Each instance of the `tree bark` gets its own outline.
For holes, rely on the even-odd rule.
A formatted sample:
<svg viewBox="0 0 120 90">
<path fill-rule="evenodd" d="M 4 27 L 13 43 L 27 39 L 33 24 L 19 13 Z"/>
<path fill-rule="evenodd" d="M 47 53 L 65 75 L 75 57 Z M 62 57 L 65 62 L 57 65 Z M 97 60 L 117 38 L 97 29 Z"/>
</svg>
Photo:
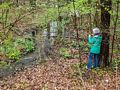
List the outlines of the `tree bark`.
<svg viewBox="0 0 120 90">
<path fill-rule="evenodd" d="M 112 59 L 113 59 L 113 48 L 114 48 L 115 36 L 116 36 L 116 27 L 117 27 L 118 18 L 119 18 L 119 3 L 120 3 L 120 1 L 119 0 L 117 2 L 116 8 L 117 10 L 116 10 L 116 16 L 115 16 L 115 19 L 113 20 L 114 21 L 114 29 L 113 29 L 114 31 L 113 31 L 113 37 L 112 37 L 112 49 L 111 50 L 112 52 L 111 52 L 111 60 L 110 60 L 110 63 L 112 63 Z M 118 49 L 120 49 L 118 48 Z M 118 46 L 119 47 L 119 46 Z"/>
<path fill-rule="evenodd" d="M 76 31 L 76 40 L 79 47 L 79 52 L 78 50 L 79 54 L 79 58 L 80 62 L 79 60 L 80 64 L 79 66 L 81 69 L 82 65 L 81 67 L 82 63 L 81 54 L 80 56 L 81 52 L 81 49 L 79 43 L 79 29 L 77 27 L 77 18 L 76 11 L 75 0 L 73 0 L 73 4 L 74 12 L 74 28 Z"/>
<path fill-rule="evenodd" d="M 109 58 L 109 44 L 110 38 L 109 40 L 110 34 L 109 36 L 110 29 L 109 31 L 110 23 L 110 15 L 109 10 L 111 10 L 112 2 L 111 0 L 100 0 L 101 4 L 101 27 L 103 31 L 102 35 L 103 33 L 103 39 L 101 47 L 100 63 L 101 62 L 103 62 L 103 66 L 105 66 L 105 67 L 110 65 L 110 64 L 109 61 L 110 63 Z"/>
</svg>

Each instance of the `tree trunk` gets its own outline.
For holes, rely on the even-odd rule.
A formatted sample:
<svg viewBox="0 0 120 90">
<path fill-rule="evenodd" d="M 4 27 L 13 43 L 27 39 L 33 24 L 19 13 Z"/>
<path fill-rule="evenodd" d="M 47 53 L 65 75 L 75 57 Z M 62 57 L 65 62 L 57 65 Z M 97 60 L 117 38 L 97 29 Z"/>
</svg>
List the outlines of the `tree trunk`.
<svg viewBox="0 0 120 90">
<path fill-rule="evenodd" d="M 62 16 L 59 14 L 61 14 L 60 9 L 61 5 L 60 7 L 60 0 L 57 0 L 58 10 L 58 24 L 57 22 L 58 30 L 58 36 L 61 37 L 62 35 L 62 29 L 61 25 L 62 21 Z"/>
<path fill-rule="evenodd" d="M 82 65 L 81 67 L 82 63 L 81 54 L 81 49 L 79 43 L 79 29 L 77 27 L 77 18 L 76 11 L 75 0 L 73 0 L 73 4 L 74 12 L 74 28 L 76 31 L 76 40 L 79 47 L 78 53 L 79 51 L 79 56 L 80 62 L 79 60 L 80 64 L 79 66 L 81 69 Z"/>
<path fill-rule="evenodd" d="M 117 24 L 119 17 L 119 5 L 120 1 L 119 0 L 115 1 L 117 2 L 116 7 L 116 16 L 113 18 L 114 26 L 112 39 L 112 44 L 111 49 L 112 47 L 111 52 L 112 50 L 111 54 L 111 58 L 110 63 L 112 63 L 113 55 L 113 51 L 115 39 L 116 33 Z M 117 45 L 118 47 L 120 46 L 118 45 Z M 119 48 L 118 49 L 119 51 Z"/>
<path fill-rule="evenodd" d="M 50 23 L 48 23 L 47 26 L 47 38 L 50 39 Z"/>
<path fill-rule="evenodd" d="M 112 2 L 111 0 L 100 0 L 101 2 L 101 27 L 103 31 L 103 39 L 101 47 L 101 52 L 100 61 L 103 62 L 103 66 L 105 66 L 105 67 L 110 65 L 109 60 L 109 41 L 110 41 L 109 37 L 111 36 L 109 34 L 110 30 L 109 32 L 110 20 L 110 15 L 109 10 L 111 10 Z M 107 11 L 106 9 L 107 7 Z"/>
</svg>

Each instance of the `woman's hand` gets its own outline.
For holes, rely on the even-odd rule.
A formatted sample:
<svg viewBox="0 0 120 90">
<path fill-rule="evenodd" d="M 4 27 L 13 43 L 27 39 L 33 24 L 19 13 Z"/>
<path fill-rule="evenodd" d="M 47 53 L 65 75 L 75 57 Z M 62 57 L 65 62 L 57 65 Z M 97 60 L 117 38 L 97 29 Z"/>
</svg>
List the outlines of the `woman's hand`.
<svg viewBox="0 0 120 90">
<path fill-rule="evenodd" d="M 90 37 L 91 37 L 90 33 L 89 36 Z"/>
<path fill-rule="evenodd" d="M 94 34 L 90 35 L 89 33 L 89 37 L 92 37 L 93 35 Z"/>
</svg>

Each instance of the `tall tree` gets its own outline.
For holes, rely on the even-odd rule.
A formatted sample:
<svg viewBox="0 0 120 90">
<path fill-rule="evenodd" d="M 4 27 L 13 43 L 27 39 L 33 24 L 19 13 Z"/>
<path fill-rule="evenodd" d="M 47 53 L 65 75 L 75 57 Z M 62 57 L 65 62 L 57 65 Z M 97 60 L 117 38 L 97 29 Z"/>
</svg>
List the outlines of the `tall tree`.
<svg viewBox="0 0 120 90">
<path fill-rule="evenodd" d="M 81 57 L 80 53 L 81 55 L 81 50 L 79 42 L 80 42 L 79 39 L 79 29 L 77 27 L 77 20 L 76 9 L 75 0 L 71 1 L 73 2 L 74 14 L 74 30 L 76 30 L 76 38 L 77 44 L 79 47 L 78 51 L 79 53 L 79 57 L 80 61 L 78 62 L 80 62 L 80 66 L 79 67 L 81 68 L 82 61 L 80 60 L 82 60 Z"/>
<path fill-rule="evenodd" d="M 110 29 L 109 31 L 110 23 L 110 16 L 111 16 L 109 12 L 111 9 L 112 4 L 112 0 L 100 0 L 101 4 L 101 27 L 103 31 L 103 42 L 101 46 L 101 53 L 100 60 L 104 61 L 103 62 L 104 67 L 105 66 L 109 66 L 110 62 L 109 64 L 109 43 L 110 39 L 109 38 L 110 34 L 109 36 Z"/>
<path fill-rule="evenodd" d="M 62 29 L 61 25 L 62 21 L 61 10 L 61 1 L 59 0 L 57 0 L 58 13 L 58 35 L 61 36 L 62 34 Z"/>
<path fill-rule="evenodd" d="M 113 31 L 112 41 L 111 52 L 111 57 L 110 62 L 112 62 L 113 54 L 114 45 L 116 33 L 117 25 L 117 23 L 119 19 L 119 9 L 120 5 L 119 7 L 120 1 L 120 0 L 116 0 L 116 1 L 115 5 L 116 3 L 115 7 L 116 5 L 116 10 L 114 10 L 116 14 L 114 16 L 113 14 L 113 18 L 112 16 L 114 26 Z M 119 46 L 118 45 L 118 47 L 119 47 Z M 118 49 L 119 51 L 119 48 Z"/>
</svg>

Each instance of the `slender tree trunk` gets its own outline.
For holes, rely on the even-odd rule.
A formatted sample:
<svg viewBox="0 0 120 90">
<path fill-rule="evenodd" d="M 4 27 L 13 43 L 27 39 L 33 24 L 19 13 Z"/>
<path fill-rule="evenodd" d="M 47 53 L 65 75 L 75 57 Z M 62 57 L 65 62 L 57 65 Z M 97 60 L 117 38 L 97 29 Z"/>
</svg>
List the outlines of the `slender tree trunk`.
<svg viewBox="0 0 120 90">
<path fill-rule="evenodd" d="M 113 37 L 112 42 L 112 47 L 111 58 L 110 63 L 112 63 L 113 53 L 114 44 L 115 40 L 113 39 L 115 39 L 116 31 L 117 23 L 119 16 L 118 12 L 119 14 L 119 2 L 120 4 L 119 0 L 117 1 L 117 5 L 116 8 L 117 8 L 116 12 L 116 16 L 114 20 L 114 30 L 113 35 L 112 39 Z M 114 18 L 114 17 L 113 16 L 113 18 Z"/>
<path fill-rule="evenodd" d="M 109 32 L 110 20 L 110 15 L 109 10 L 111 10 L 112 2 L 111 0 L 100 0 L 101 2 L 101 24 L 103 32 L 103 41 L 101 42 L 103 42 L 101 46 L 101 52 L 100 61 L 104 62 L 103 63 L 103 66 L 106 66 L 104 67 L 109 66 L 110 62 L 109 64 L 109 41 L 110 41 L 109 37 L 111 36 L 109 34 L 110 30 Z M 107 11 L 106 9 L 107 7 Z"/>
<path fill-rule="evenodd" d="M 96 2 L 96 8 L 95 13 L 94 22 L 96 27 L 99 27 L 99 17 L 98 6 L 98 2 Z"/>
<path fill-rule="evenodd" d="M 4 20 L 5 27 L 7 24 L 7 22 L 9 10 L 8 8 L 6 11 L 5 22 Z"/>
<path fill-rule="evenodd" d="M 92 21 L 91 12 L 90 10 L 89 17 L 89 31 L 92 32 Z M 88 3 L 91 8 L 91 0 L 88 0 Z"/>
<path fill-rule="evenodd" d="M 62 21 L 62 18 L 60 14 L 60 0 L 57 0 L 58 5 L 57 3 L 58 6 L 58 24 L 57 22 L 58 30 L 58 36 L 61 37 L 62 35 L 62 29 L 61 25 Z"/>
<path fill-rule="evenodd" d="M 2 9 L 2 13 L 1 18 L 3 25 L 3 29 L 5 27 L 4 22 L 4 15 L 5 11 L 6 10 Z"/>
<path fill-rule="evenodd" d="M 77 18 L 76 13 L 75 0 L 73 0 L 74 13 L 74 28 L 76 31 L 76 38 L 79 48 L 79 53 L 80 65 L 80 69 L 81 67 L 82 61 L 81 60 L 81 56 L 80 55 L 81 51 L 79 43 L 79 31 L 77 27 Z"/>
<path fill-rule="evenodd" d="M 6 27 L 8 18 L 9 10 L 10 9 L 2 9 L 1 18 L 2 24 L 3 22 L 3 27 L 2 28 L 4 29 Z M 4 33 L 5 35 L 5 30 Z"/>
<path fill-rule="evenodd" d="M 80 15 L 80 26 L 84 25 L 83 24 L 82 21 L 83 23 L 83 15 Z"/>
<path fill-rule="evenodd" d="M 51 22 L 47 24 L 47 38 L 50 39 L 50 23 L 53 23 Z"/>
</svg>

